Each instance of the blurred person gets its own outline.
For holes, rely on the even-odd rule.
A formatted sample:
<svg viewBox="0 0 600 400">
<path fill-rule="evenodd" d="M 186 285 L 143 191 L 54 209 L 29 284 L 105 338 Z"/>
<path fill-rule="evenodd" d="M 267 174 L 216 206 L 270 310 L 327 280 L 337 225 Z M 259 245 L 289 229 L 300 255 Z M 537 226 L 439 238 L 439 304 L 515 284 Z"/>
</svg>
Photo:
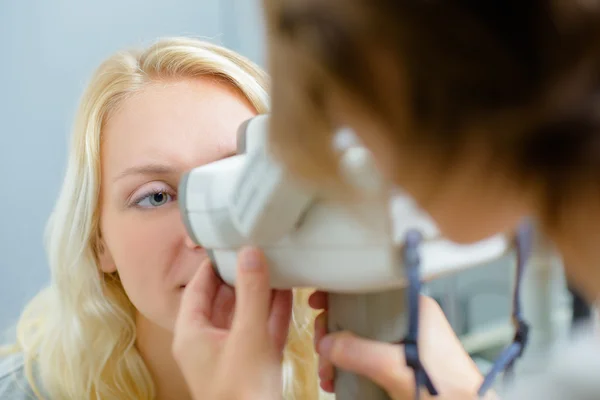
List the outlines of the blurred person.
<svg viewBox="0 0 600 400">
<path fill-rule="evenodd" d="M 600 70 L 600 1 L 554 1 L 451 2 L 367 0 L 264 0 L 269 38 L 269 70 L 272 81 L 272 142 L 274 151 L 299 179 L 336 192 L 351 191 L 338 176 L 336 153 L 330 143 L 338 128 L 350 127 L 371 152 L 390 185 L 401 187 L 436 221 L 442 235 L 458 243 L 472 243 L 499 233 L 512 232 L 524 217 L 534 217 L 545 235 L 552 239 L 564 257 L 570 282 L 588 299 L 596 299 L 600 285 L 600 245 L 600 155 L 600 120 L 597 77 Z"/>
<path fill-rule="evenodd" d="M 563 258 L 568 282 L 590 303 L 596 303 L 600 287 L 600 105 L 598 82 L 600 67 L 600 1 L 475 1 L 307 0 L 264 0 L 267 26 L 269 69 L 272 78 L 271 143 L 276 156 L 299 178 L 349 205 L 360 196 L 342 180 L 332 141 L 338 129 L 349 127 L 371 152 L 390 188 L 400 188 L 434 219 L 442 235 L 458 243 L 472 243 L 499 233 L 512 233 L 523 218 L 533 218 L 543 235 L 552 241 Z M 580 338 L 561 350 L 539 377 L 517 386 L 515 398 L 523 399 L 596 398 L 600 390 L 595 372 L 600 364 L 600 346 L 594 337 Z M 363 341 L 343 333 L 317 339 L 325 361 L 372 377 L 400 400 L 405 386 L 404 365 L 391 366 L 389 354 L 399 351 L 391 345 Z M 343 362 L 341 349 L 356 348 L 352 362 Z M 443 384 L 438 386 L 442 398 L 474 398 L 448 396 Z M 435 345 L 427 340 L 421 346 L 423 352 Z M 433 375 L 433 380 L 444 382 L 444 375 Z M 454 361 L 464 364 L 465 353 Z M 343 337 L 343 346 L 334 339 Z"/>
</svg>

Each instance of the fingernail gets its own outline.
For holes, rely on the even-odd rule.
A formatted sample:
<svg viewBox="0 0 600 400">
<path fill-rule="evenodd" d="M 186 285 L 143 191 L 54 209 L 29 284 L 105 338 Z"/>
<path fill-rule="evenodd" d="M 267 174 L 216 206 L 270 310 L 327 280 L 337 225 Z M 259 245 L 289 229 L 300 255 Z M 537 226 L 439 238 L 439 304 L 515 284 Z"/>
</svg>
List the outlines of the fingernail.
<svg viewBox="0 0 600 400">
<path fill-rule="evenodd" d="M 248 248 L 243 250 L 241 263 L 242 268 L 249 270 L 258 269 L 261 265 L 261 258 L 258 250 L 253 248 Z"/>
<path fill-rule="evenodd" d="M 318 350 L 320 355 L 323 356 L 328 356 L 331 352 L 333 346 L 333 342 L 334 342 L 333 338 L 329 336 L 327 336 L 323 338 L 319 344 L 319 346 Z"/>
</svg>

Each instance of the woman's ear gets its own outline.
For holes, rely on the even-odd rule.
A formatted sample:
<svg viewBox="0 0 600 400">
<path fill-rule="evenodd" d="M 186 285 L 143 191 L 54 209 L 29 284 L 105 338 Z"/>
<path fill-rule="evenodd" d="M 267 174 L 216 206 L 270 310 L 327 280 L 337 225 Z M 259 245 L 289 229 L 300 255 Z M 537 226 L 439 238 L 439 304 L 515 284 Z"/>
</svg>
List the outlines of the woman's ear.
<svg viewBox="0 0 600 400">
<path fill-rule="evenodd" d="M 117 268 L 113 258 L 105 242 L 100 238 L 98 248 L 98 255 L 100 267 L 101 271 L 108 274 L 116 272 Z"/>
</svg>

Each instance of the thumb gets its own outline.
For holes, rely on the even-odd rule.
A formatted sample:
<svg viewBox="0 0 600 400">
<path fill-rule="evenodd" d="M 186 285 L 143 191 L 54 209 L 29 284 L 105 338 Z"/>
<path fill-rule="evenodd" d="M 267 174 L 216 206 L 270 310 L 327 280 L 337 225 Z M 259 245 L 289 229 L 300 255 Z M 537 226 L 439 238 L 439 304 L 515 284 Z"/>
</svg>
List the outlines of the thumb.
<svg viewBox="0 0 600 400">
<path fill-rule="evenodd" d="M 258 334 L 260 340 L 266 340 L 267 329 L 271 305 L 271 292 L 268 267 L 265 259 L 261 251 L 255 248 L 243 248 L 238 255 L 238 261 L 235 287 L 236 295 L 236 307 L 232 326 L 232 330 L 239 330 L 244 335 Z"/>
<path fill-rule="evenodd" d="M 337 367 L 366 377 L 385 389 L 389 390 L 402 384 L 403 380 L 410 384 L 413 378 L 412 371 L 407 368 L 402 348 L 398 345 L 365 339 L 348 332 L 336 332 L 324 337 L 319 344 L 318 350 L 320 355 L 328 360 Z"/>
</svg>

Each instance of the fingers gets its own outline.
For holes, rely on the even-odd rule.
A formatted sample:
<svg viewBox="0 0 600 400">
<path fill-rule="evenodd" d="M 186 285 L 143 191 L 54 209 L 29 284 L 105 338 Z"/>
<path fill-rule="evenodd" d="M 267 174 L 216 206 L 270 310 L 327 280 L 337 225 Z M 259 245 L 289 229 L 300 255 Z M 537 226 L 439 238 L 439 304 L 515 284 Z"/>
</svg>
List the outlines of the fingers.
<svg viewBox="0 0 600 400">
<path fill-rule="evenodd" d="M 243 248 L 239 254 L 235 287 L 236 295 L 236 307 L 232 329 L 240 332 L 248 338 L 254 335 L 254 339 L 265 340 L 271 307 L 271 298 L 272 292 L 270 287 L 268 267 L 262 253 L 258 249 L 252 248 Z"/>
<path fill-rule="evenodd" d="M 232 323 L 235 306 L 235 293 L 233 288 L 226 284 L 220 283 L 213 301 L 211 319 L 212 323 L 216 328 L 223 329 L 230 329 Z"/>
<path fill-rule="evenodd" d="M 321 388 L 326 391 L 330 392 L 333 391 L 334 368 L 331 362 L 326 357 L 319 357 L 319 367 L 318 372 L 321 383 Z M 315 343 L 315 347 L 317 347 L 321 340 L 327 333 L 327 315 L 326 311 L 324 311 L 318 315 L 315 320 L 315 332 L 314 337 Z"/>
<path fill-rule="evenodd" d="M 367 377 L 382 387 L 388 389 L 400 386 L 404 380 L 408 385 L 412 376 L 408 368 L 402 368 L 405 364 L 404 354 L 397 345 L 364 339 L 347 332 L 341 332 L 328 335 L 319 344 L 318 353 L 337 367 Z"/>
<path fill-rule="evenodd" d="M 315 291 L 317 292 L 312 293 L 308 301 L 309 306 L 314 309 L 322 309 L 327 310 L 328 308 L 328 297 L 326 292 L 319 291 Z"/>
<path fill-rule="evenodd" d="M 323 391 L 330 393 L 334 393 L 335 389 L 334 382 L 333 380 L 329 380 L 325 381 L 322 380 L 320 383 L 320 386 Z"/>
<path fill-rule="evenodd" d="M 212 312 L 212 306 L 219 284 L 219 280 L 212 267 L 208 258 L 200 266 L 192 279 L 187 285 L 183 291 L 177 322 L 178 326 L 182 327 L 186 327 L 190 324 L 196 324 L 196 326 L 201 326 L 210 325 L 210 320 Z"/>
<path fill-rule="evenodd" d="M 172 352 L 179 365 L 183 368 L 210 360 L 213 356 L 216 349 L 214 339 L 219 339 L 218 330 L 214 329 L 211 322 L 212 306 L 220 281 L 214 272 L 209 260 L 205 260 L 198 269 L 192 279 L 183 291 L 179 310 L 174 329 L 174 336 L 172 346 Z"/>
<path fill-rule="evenodd" d="M 323 311 L 315 318 L 314 325 L 314 343 L 316 349 L 320 341 L 324 338 L 328 331 L 327 326 L 327 312 Z"/>
<path fill-rule="evenodd" d="M 268 327 L 270 336 L 272 339 L 278 353 L 284 352 L 283 351 L 287 341 L 292 311 L 293 298 L 291 290 L 279 290 L 275 292 L 272 304 Z"/>
<path fill-rule="evenodd" d="M 328 295 L 326 292 L 316 291 L 308 298 L 308 303 L 311 308 L 325 310 L 316 317 L 315 322 L 314 334 L 315 348 L 317 347 L 321 340 L 328 332 L 327 321 L 328 299 Z M 335 374 L 333 365 L 326 357 L 319 357 L 319 362 L 318 373 L 320 381 L 320 385 L 323 390 L 327 392 L 333 393 L 334 389 L 334 378 Z"/>
</svg>

